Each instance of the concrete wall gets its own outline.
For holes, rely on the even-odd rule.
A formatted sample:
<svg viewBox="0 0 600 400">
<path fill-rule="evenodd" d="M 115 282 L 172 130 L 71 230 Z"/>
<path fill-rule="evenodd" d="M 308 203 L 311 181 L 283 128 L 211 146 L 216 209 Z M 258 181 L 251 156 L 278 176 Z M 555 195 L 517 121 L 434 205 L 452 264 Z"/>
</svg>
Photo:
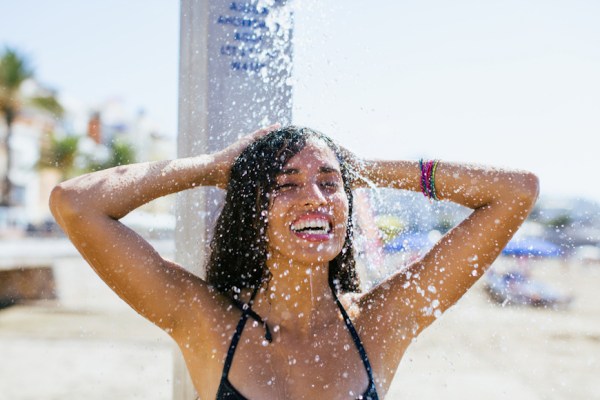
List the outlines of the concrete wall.
<svg viewBox="0 0 600 400">
<path fill-rule="evenodd" d="M 257 1 L 203 0 L 181 0 L 181 8 L 178 157 L 184 157 L 213 152 L 223 148 L 240 136 L 274 122 L 291 123 L 291 86 L 290 82 L 292 59 L 292 14 L 290 5 L 281 0 Z M 221 204 L 223 193 L 215 188 L 200 188 L 179 194 L 177 204 L 176 259 L 181 264 L 203 277 L 207 239 Z M 178 349 L 176 349 L 174 398 L 178 400 L 195 399 L 195 394 Z"/>
</svg>

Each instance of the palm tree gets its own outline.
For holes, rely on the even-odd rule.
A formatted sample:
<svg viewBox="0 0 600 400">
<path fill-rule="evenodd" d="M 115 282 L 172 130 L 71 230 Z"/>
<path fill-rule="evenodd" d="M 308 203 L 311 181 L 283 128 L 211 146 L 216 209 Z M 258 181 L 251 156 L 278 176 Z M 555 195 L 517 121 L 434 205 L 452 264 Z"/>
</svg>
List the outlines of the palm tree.
<svg viewBox="0 0 600 400">
<path fill-rule="evenodd" d="M 40 170 L 52 169 L 58 172 L 60 181 L 75 175 L 76 171 L 75 161 L 78 154 L 78 150 L 79 136 L 70 136 L 60 137 L 53 132 L 48 139 L 42 143 L 41 154 L 37 165 Z"/>
<path fill-rule="evenodd" d="M 62 115 L 63 109 L 54 96 L 50 95 L 33 97 L 28 99 L 23 99 L 20 92 L 23 83 L 28 79 L 33 78 L 33 70 L 27 58 L 14 49 L 6 47 L 0 57 L 0 112 L 4 118 L 6 128 L 6 132 L 1 144 L 5 154 L 5 162 L 4 175 L 2 178 L 2 188 L 0 198 L 0 206 L 11 206 L 11 200 L 12 184 L 10 178 L 11 158 L 10 140 L 11 140 L 13 124 L 26 102 L 37 108 L 45 110 L 58 117 Z"/>
</svg>

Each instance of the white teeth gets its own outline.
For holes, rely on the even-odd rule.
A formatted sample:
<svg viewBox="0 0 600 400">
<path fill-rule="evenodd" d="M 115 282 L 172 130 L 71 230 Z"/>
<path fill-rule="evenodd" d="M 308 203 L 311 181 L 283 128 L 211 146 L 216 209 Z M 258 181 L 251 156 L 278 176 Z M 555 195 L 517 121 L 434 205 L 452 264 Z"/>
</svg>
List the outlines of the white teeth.
<svg viewBox="0 0 600 400">
<path fill-rule="evenodd" d="M 325 220 L 321 219 L 312 219 L 310 220 L 306 220 L 292 224 L 291 229 L 296 232 L 298 231 L 307 230 L 307 232 L 315 234 L 328 234 L 330 231 L 330 227 L 329 223 Z"/>
</svg>

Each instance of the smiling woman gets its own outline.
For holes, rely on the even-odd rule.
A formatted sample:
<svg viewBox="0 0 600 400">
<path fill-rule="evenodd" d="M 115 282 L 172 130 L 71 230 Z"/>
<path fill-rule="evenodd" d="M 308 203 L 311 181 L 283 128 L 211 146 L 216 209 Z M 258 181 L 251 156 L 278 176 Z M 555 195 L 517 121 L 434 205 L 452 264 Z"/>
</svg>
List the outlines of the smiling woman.
<svg viewBox="0 0 600 400">
<path fill-rule="evenodd" d="M 344 284 L 344 290 L 358 290 L 357 279 L 352 256 L 351 225 L 348 216 L 351 211 L 352 193 L 347 165 L 338 161 L 342 157 L 339 148 L 328 138 L 311 130 L 290 127 L 252 143 L 237 159 L 232 168 L 225 204 L 217 222 L 208 269 L 208 282 L 231 296 L 235 295 L 233 288 L 255 288 L 271 269 L 264 268 L 269 256 L 271 264 L 276 256 L 283 254 L 299 259 L 316 254 L 324 259 L 328 257 L 333 260 L 332 275 Z M 328 224 L 326 233 L 320 234 L 312 230 L 324 222 Z M 304 202 L 305 207 L 298 204 Z"/>
<path fill-rule="evenodd" d="M 51 207 L 56 219 L 85 258 L 108 285 L 142 315 L 170 334 L 180 347 L 199 396 L 204 399 L 294 399 L 315 398 L 338 399 L 383 399 L 409 343 L 442 312 L 455 303 L 491 264 L 531 210 L 538 193 L 537 177 L 527 172 L 492 169 L 442 162 L 374 161 L 361 160 L 312 129 L 293 127 L 280 128 L 276 125 L 256 132 L 215 154 L 170 161 L 123 166 L 82 176 L 63 183 L 52 192 Z M 428 197 L 456 202 L 473 209 L 471 215 L 448 233 L 420 259 L 367 292 L 360 294 L 353 254 L 352 189 L 368 182 L 393 188 L 421 191 Z M 152 199 L 200 185 L 209 185 L 227 188 L 226 202 L 215 229 L 206 281 L 160 256 L 148 243 L 117 220 Z M 350 319 L 342 303 L 356 311 Z"/>
</svg>

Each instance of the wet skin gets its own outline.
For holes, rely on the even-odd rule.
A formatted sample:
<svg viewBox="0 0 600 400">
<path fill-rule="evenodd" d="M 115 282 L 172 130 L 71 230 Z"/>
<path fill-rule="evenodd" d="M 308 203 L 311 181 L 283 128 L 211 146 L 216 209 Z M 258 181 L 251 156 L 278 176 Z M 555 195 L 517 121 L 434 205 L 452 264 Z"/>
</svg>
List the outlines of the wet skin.
<svg viewBox="0 0 600 400">
<path fill-rule="evenodd" d="M 290 159 L 277 179 L 276 188 L 271 197 L 267 226 L 268 256 L 267 265 L 272 275 L 270 281 L 257 295 L 253 309 L 266 320 L 274 334 L 273 344 L 265 342 L 263 325 L 248 322 L 236 352 L 229 378 L 233 385 L 249 398 L 309 398 L 354 399 L 368 387 L 368 376 L 332 295 L 328 280 L 328 263 L 339 254 L 345 241 L 348 216 L 348 199 L 345 193 L 338 161 L 331 149 L 321 142 L 309 142 L 304 149 Z M 219 336 L 214 345 L 218 354 L 224 354 L 228 349 L 230 337 L 239 318 L 237 309 L 227 309 L 226 324 L 215 324 L 213 334 Z M 196 359 L 203 366 L 210 361 L 191 352 L 183 346 L 183 351 L 193 371 Z M 222 359 L 216 357 L 213 362 L 216 371 L 222 370 Z M 198 343 L 203 349 L 207 346 L 206 337 Z M 301 229 L 316 224 L 320 229 Z M 215 385 L 213 381 L 205 384 Z"/>
<path fill-rule="evenodd" d="M 270 282 L 257 295 L 254 310 L 268 320 L 274 334 L 273 344 L 265 343 L 263 326 L 248 321 L 237 350 L 229 377 L 234 386 L 250 399 L 305 398 L 354 399 L 367 387 L 367 374 L 333 300 L 328 283 L 327 263 L 342 250 L 348 213 L 347 199 L 340 185 L 339 166 L 331 150 L 319 143 L 308 142 L 308 146 L 289 161 L 285 173 L 278 177 L 278 189 L 273 193 L 268 226 Z M 181 349 L 196 389 L 203 399 L 215 398 L 227 350 L 241 312 L 202 279 L 159 255 L 149 243 L 118 220 L 128 213 L 155 198 L 199 186 L 226 186 L 232 162 L 248 144 L 278 127 L 272 126 L 245 137 L 220 152 L 185 159 L 128 165 L 81 176 L 62 183 L 53 190 L 50 203 L 53 215 L 76 247 L 103 280 L 136 311 L 170 334 Z M 470 165 L 443 162 L 438 167 L 435 180 L 438 197 L 471 208 L 473 213 L 448 233 L 423 257 L 367 292 L 346 301 L 357 312 L 350 314 L 371 362 L 379 396 L 384 397 L 406 348 L 417 335 L 463 295 L 494 260 L 533 208 L 539 189 L 536 176 L 525 171 L 493 169 Z M 420 192 L 420 170 L 415 161 L 363 161 L 360 173 L 379 186 Z"/>
<path fill-rule="evenodd" d="M 282 265 L 292 262 L 296 265 L 304 264 L 308 267 L 312 265 L 320 265 L 324 267 L 340 253 L 346 236 L 346 229 L 348 218 L 348 199 L 344 190 L 339 164 L 332 150 L 322 143 L 309 142 L 305 148 L 289 160 L 283 171 L 278 177 L 275 191 L 272 195 L 269 213 L 267 233 L 270 263 Z M 324 234 L 308 229 L 294 231 L 294 227 L 308 224 L 314 221 L 321 221 L 328 224 L 328 232 Z"/>
</svg>

